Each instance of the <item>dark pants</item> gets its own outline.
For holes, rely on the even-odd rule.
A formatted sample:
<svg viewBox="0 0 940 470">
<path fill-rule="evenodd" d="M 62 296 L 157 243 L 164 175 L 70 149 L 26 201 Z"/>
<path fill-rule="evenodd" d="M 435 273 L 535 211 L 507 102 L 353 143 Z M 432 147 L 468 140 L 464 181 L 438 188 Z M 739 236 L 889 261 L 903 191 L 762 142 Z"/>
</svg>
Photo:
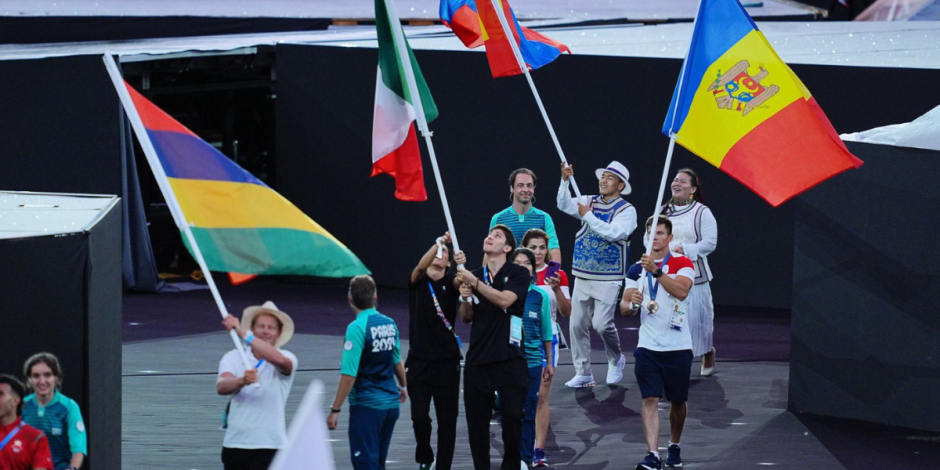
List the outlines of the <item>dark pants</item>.
<svg viewBox="0 0 940 470">
<path fill-rule="evenodd" d="M 519 470 L 521 461 L 520 446 L 523 409 L 528 385 L 528 374 L 525 360 L 521 357 L 514 360 L 475 366 L 466 366 L 464 374 L 464 386 L 465 412 L 468 426 L 469 442 L 475 470 L 490 470 L 490 437 L 489 428 L 496 392 L 500 395 L 500 411 L 502 423 L 502 437 L 504 449 L 501 470 Z"/>
<path fill-rule="evenodd" d="M 434 451 L 431 446 L 432 420 L 430 416 L 430 404 L 433 399 L 438 424 L 437 441 L 437 458 L 435 467 L 439 470 L 450 470 L 453 459 L 456 437 L 456 429 L 459 410 L 460 376 L 460 359 L 441 361 L 427 361 L 409 357 L 407 364 L 407 381 L 411 407 L 411 416 L 416 442 L 415 461 L 420 464 L 430 464 L 435 462 Z"/>
<path fill-rule="evenodd" d="M 230 448 L 223 447 L 221 457 L 224 466 L 224 470 L 267 470 L 275 456 L 277 449 L 252 449 Z"/>
<path fill-rule="evenodd" d="M 384 470 L 391 438 L 395 423 L 399 416 L 399 408 L 380 410 L 358 405 L 350 406 L 349 431 L 349 440 L 351 459 L 354 470 Z"/>
<path fill-rule="evenodd" d="M 528 376 L 529 382 L 528 391 L 525 398 L 523 413 L 520 456 L 522 461 L 529 465 L 532 463 L 535 440 L 535 421 L 541 383 L 542 366 L 528 367 Z"/>
</svg>

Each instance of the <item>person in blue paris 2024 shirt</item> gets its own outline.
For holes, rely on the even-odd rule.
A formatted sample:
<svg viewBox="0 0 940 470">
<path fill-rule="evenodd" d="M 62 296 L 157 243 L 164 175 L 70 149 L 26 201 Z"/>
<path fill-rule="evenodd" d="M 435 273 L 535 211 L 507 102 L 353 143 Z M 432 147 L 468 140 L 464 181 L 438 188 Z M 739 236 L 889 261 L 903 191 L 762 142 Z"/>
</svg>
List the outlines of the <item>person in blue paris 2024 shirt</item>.
<svg viewBox="0 0 940 470">
<path fill-rule="evenodd" d="M 34 393 L 25 397 L 22 417 L 24 422 L 40 430 L 47 436 L 55 470 L 69 470 L 81 468 L 87 453 L 87 436 L 81 413 L 77 403 L 61 393 L 62 373 L 57 356 L 47 352 L 42 352 L 29 357 L 24 366 L 24 373 Z"/>
<path fill-rule="evenodd" d="M 399 332 L 397 325 L 392 319 L 381 314 L 375 308 L 377 297 L 375 283 L 369 275 L 355 276 L 350 282 L 348 300 L 357 318 L 347 327 L 342 359 L 341 376 L 336 395 L 327 419 L 327 425 L 330 430 L 336 429 L 342 405 L 348 396 L 350 401 L 349 438 L 351 460 L 355 470 L 384 470 L 392 433 L 399 414 L 399 404 L 407 399 L 406 377 L 404 365 L 401 358 Z M 395 377 L 401 385 L 396 388 Z"/>
</svg>

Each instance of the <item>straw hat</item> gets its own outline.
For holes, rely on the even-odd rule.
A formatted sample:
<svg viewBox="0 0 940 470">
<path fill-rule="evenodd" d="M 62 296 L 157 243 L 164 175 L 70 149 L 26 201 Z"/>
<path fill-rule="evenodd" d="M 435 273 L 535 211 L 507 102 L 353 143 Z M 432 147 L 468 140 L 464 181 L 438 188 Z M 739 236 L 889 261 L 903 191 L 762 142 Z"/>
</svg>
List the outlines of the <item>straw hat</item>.
<svg viewBox="0 0 940 470">
<path fill-rule="evenodd" d="M 281 347 L 289 341 L 294 333 L 295 327 L 293 322 L 289 315 L 284 312 L 280 311 L 272 301 L 267 301 L 261 306 L 250 306 L 243 311 L 241 322 L 243 326 L 250 329 L 252 322 L 257 315 L 262 314 L 270 314 L 279 319 L 282 325 L 281 334 L 276 341 L 275 347 Z"/>
<path fill-rule="evenodd" d="M 618 177 L 625 185 L 624 189 L 621 191 L 621 195 L 627 195 L 631 193 L 632 189 L 629 181 L 629 172 L 624 165 L 617 161 L 613 161 L 605 168 L 596 169 L 596 175 L 599 180 L 605 171 L 610 172 L 618 176 Z"/>
</svg>

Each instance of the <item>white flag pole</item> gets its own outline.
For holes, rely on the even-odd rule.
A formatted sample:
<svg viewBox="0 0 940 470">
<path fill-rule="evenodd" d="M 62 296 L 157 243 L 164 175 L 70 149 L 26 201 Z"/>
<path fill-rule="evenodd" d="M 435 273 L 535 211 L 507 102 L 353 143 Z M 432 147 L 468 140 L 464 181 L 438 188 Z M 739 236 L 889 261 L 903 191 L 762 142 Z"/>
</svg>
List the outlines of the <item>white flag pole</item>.
<svg viewBox="0 0 940 470">
<path fill-rule="evenodd" d="M 125 87 L 125 82 L 111 54 L 107 53 L 103 56 L 103 61 L 129 120 L 141 145 L 149 165 L 178 227 L 184 234 L 203 273 L 223 319 L 228 313 L 220 294 L 193 235 L 189 224 L 186 220 L 151 141 L 128 91 Z M 254 365 L 250 363 L 239 337 L 233 328 L 230 335 L 247 369 L 254 369 Z"/>
<path fill-rule="evenodd" d="M 511 28 L 503 11 L 502 4 L 502 0 L 492 0 L 495 11 L 515 57 L 518 65 L 525 76 L 557 151 L 561 161 L 565 166 L 569 165 L 541 99 L 528 68 L 523 59 L 519 47 L 514 38 Z M 580 198 L 581 194 L 573 176 L 569 178 L 576 197 Z"/>
<path fill-rule="evenodd" d="M 410 57 L 397 10 L 394 0 L 385 0 L 386 8 L 389 15 L 390 28 L 395 42 L 395 46 L 404 71 L 408 89 L 416 115 L 419 130 L 424 138 L 427 146 L 435 178 L 455 253 L 459 251 L 459 246 L 440 172 L 433 144 L 431 138 L 433 134 L 429 130 Z M 459 265 L 460 269 L 465 266 Z"/>
<path fill-rule="evenodd" d="M 670 167 L 675 144 L 676 136 L 673 129 L 675 124 L 676 114 L 680 101 L 683 82 L 688 58 L 695 32 L 695 27 L 698 20 L 697 16 L 701 9 L 701 4 L 702 0 L 699 0 L 699 4 L 696 16 L 693 21 L 693 31 L 690 39 L 688 48 L 681 67 L 679 81 L 676 90 L 675 103 L 672 114 L 672 121 L 670 125 L 670 140 L 665 161 L 663 173 L 654 211 L 653 220 L 649 234 L 645 234 L 644 238 L 646 242 L 646 254 L 649 255 L 652 250 L 652 240 L 658 224 L 658 220 L 662 210 L 662 201 Z"/>
</svg>

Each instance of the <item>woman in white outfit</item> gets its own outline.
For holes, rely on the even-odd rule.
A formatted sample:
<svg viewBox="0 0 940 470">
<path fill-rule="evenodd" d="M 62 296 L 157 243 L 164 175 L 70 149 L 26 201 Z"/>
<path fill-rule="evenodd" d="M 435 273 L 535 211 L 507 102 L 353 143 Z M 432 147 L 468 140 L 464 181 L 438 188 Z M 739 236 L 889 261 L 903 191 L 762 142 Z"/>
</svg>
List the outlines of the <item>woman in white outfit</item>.
<svg viewBox="0 0 940 470">
<path fill-rule="evenodd" d="M 688 297 L 689 313 L 689 324 L 693 342 L 693 353 L 694 357 L 703 356 L 701 371 L 701 376 L 709 376 L 714 372 L 715 362 L 715 349 L 713 345 L 714 309 L 710 285 L 713 276 L 706 257 L 715 250 L 717 243 L 717 224 L 711 210 L 703 204 L 700 181 L 693 170 L 685 168 L 679 170 L 671 185 L 672 197 L 663 209 L 663 214 L 670 219 L 673 225 L 673 240 L 671 244 L 671 251 L 684 255 L 694 262 L 696 275 L 692 289 Z"/>
</svg>

